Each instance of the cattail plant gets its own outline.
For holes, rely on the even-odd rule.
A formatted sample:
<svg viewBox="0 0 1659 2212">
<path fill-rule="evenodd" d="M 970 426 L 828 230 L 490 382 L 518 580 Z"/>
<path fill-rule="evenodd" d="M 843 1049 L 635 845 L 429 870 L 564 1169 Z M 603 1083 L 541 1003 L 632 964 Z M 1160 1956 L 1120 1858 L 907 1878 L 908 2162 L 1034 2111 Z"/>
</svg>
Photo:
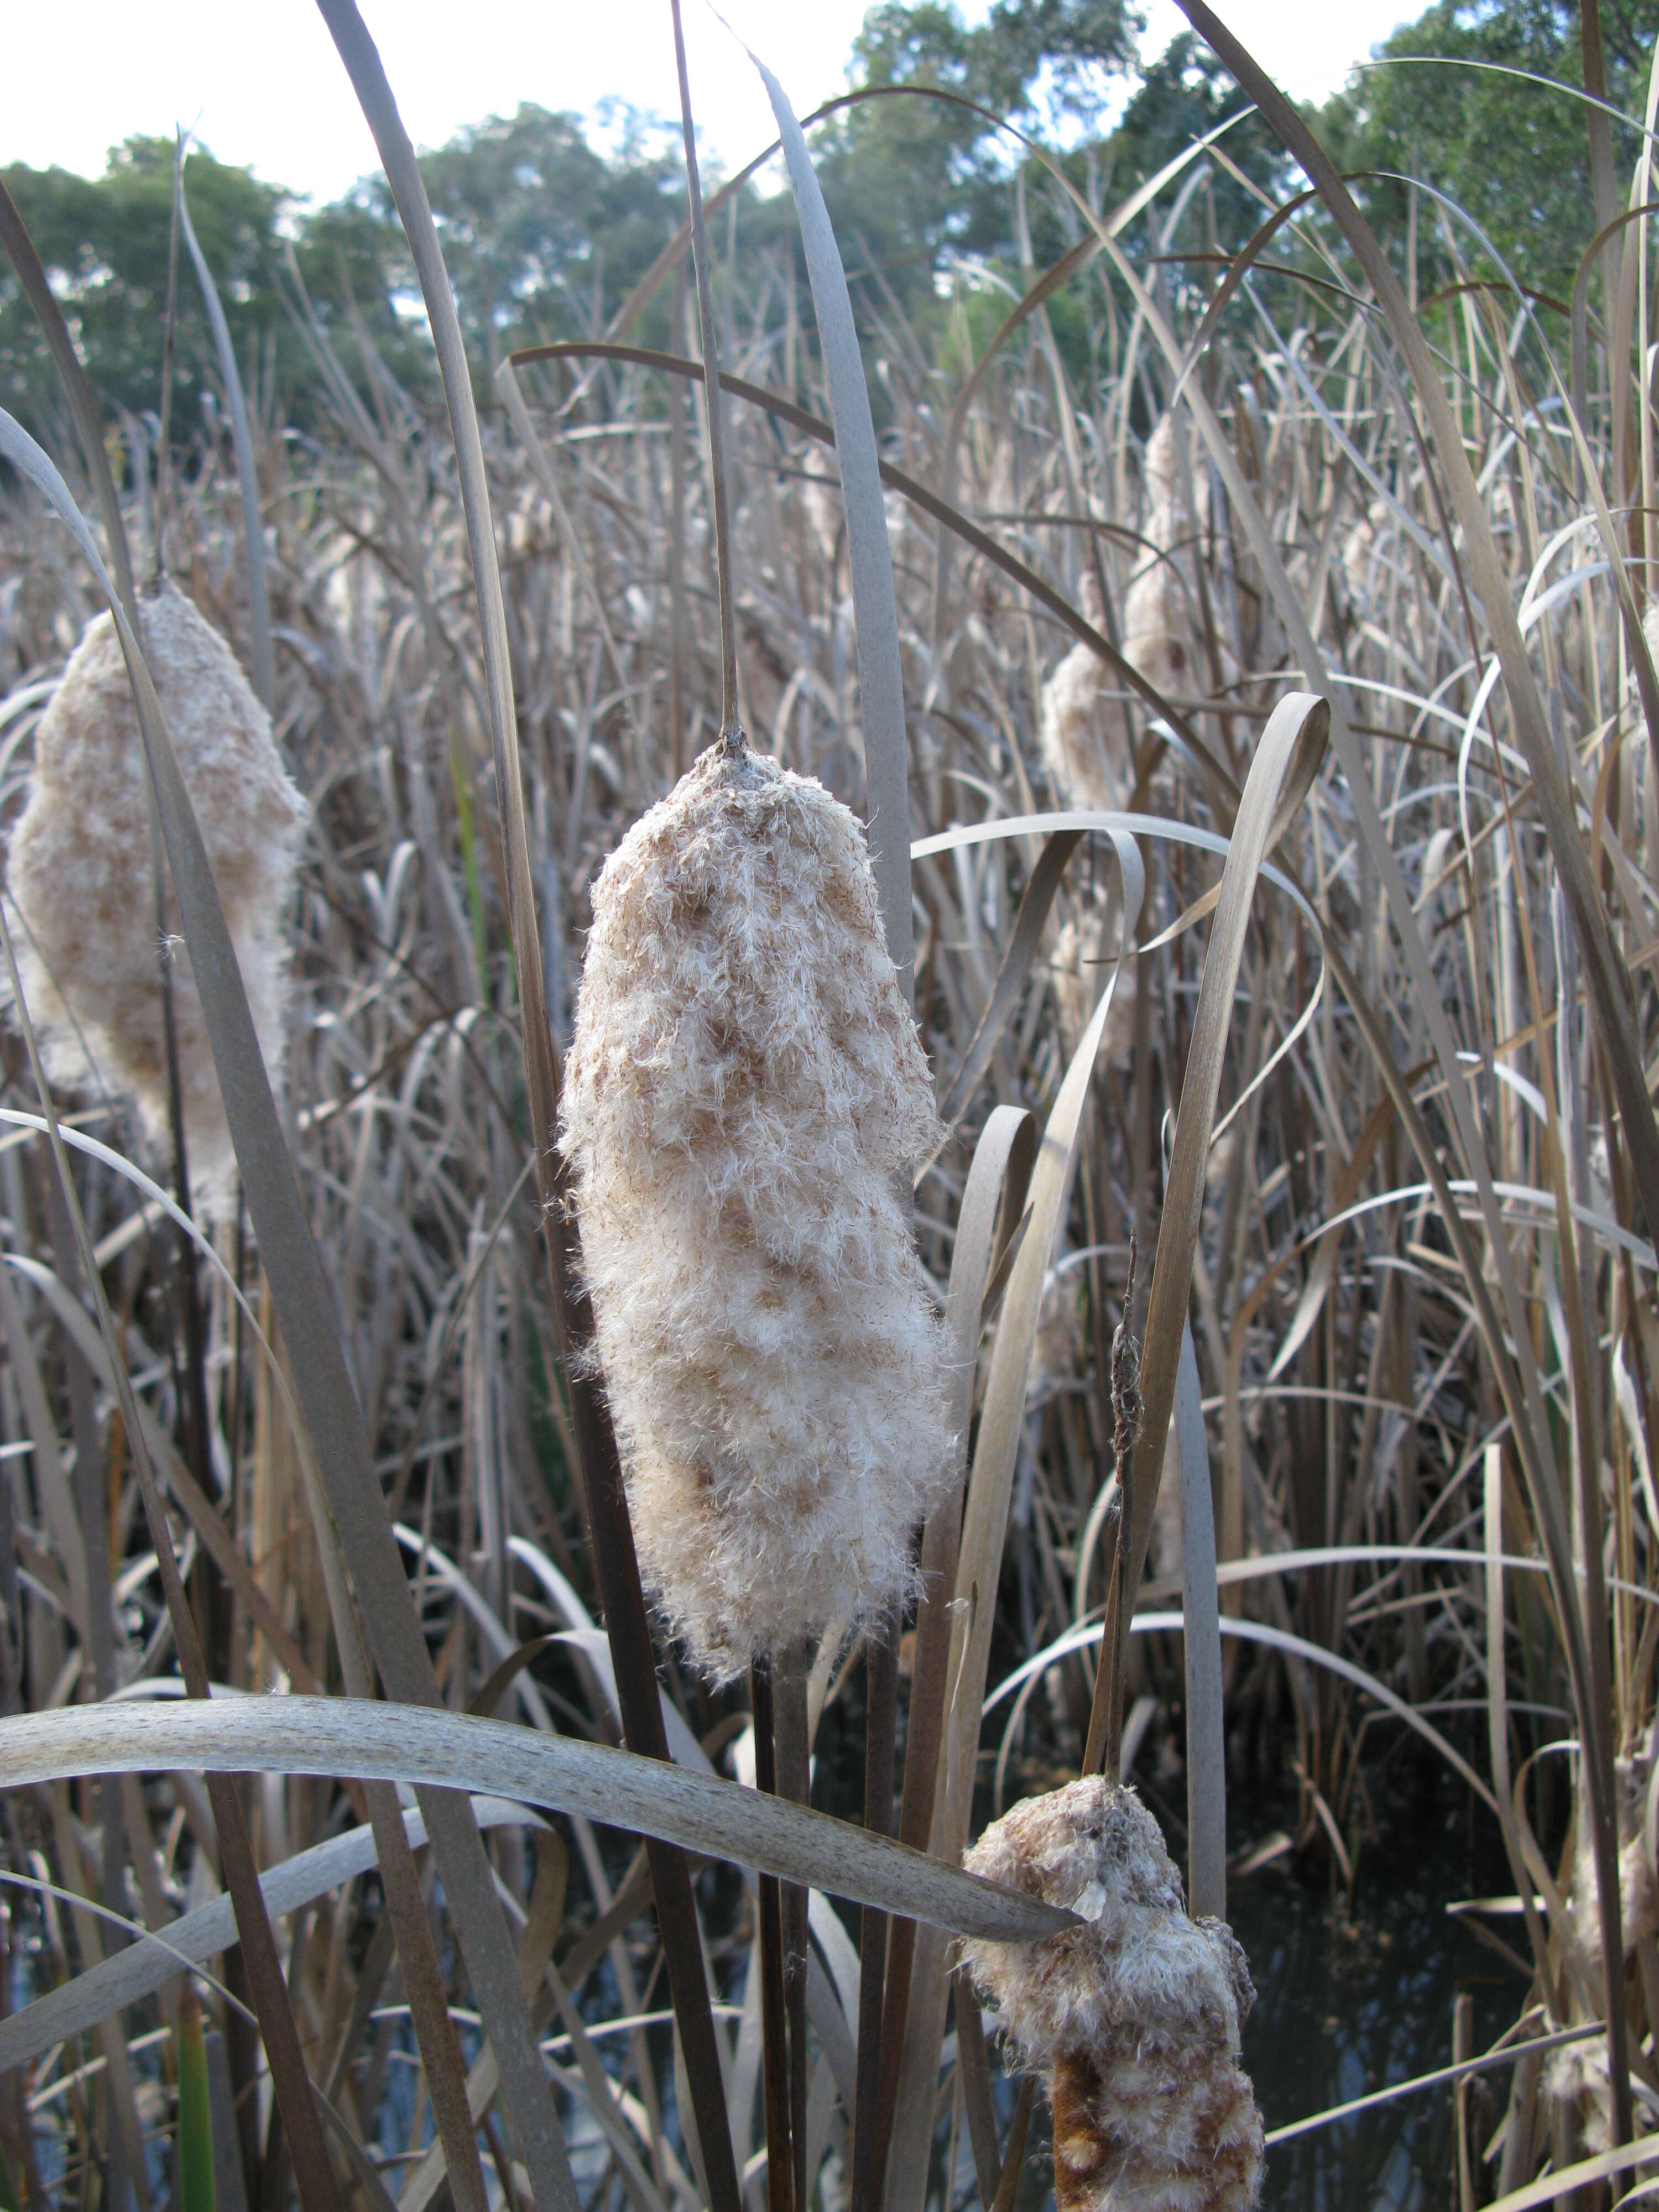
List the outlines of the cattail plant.
<svg viewBox="0 0 1659 2212">
<path fill-rule="evenodd" d="M 963 1862 L 973 1873 L 1079 1913 L 1084 1924 L 1036 1945 L 969 1942 L 963 1951 L 976 1986 L 999 2007 L 1001 2027 L 1024 2063 L 1043 2075 L 1053 2110 L 1055 2197 L 1064 2212 L 1246 2212 L 1258 2194 L 1263 2154 L 1262 2130 L 1250 2083 L 1239 2067 L 1239 2022 L 1254 1997 L 1243 1953 L 1224 1923 L 1188 1917 L 1177 1875 L 1156 1821 L 1133 1790 L 1094 1776 L 1020 1804 L 988 1830 Z"/>
<path fill-rule="evenodd" d="M 25 927 L 17 938 L 21 977 L 52 1075 L 66 1083 L 88 1083 L 129 1096 L 151 1144 L 169 1144 L 169 1089 L 157 947 L 151 923 L 156 913 L 140 728 L 116 630 L 107 612 L 89 624 L 37 730 L 31 794 L 9 841 L 9 886 Z M 266 715 L 225 641 L 179 589 L 161 578 L 140 598 L 142 642 L 216 881 L 266 1065 L 276 1078 L 283 1063 L 289 963 L 281 921 L 304 818 L 304 805 L 285 771 Z M 169 884 L 165 896 L 173 1007 L 185 1137 L 195 1192 L 210 1203 L 234 1171 L 234 1158 L 206 1029 Z"/>
<path fill-rule="evenodd" d="M 740 739 L 717 743 L 624 839 L 599 876 L 573 1047 L 567 1064 L 562 1128 L 643 1574 L 675 1631 L 709 1675 L 725 1679 L 827 1626 L 866 1620 L 907 1588 L 909 1536 L 935 1497 L 945 1460 L 944 1342 L 909 1230 L 906 1170 L 938 1141 L 929 1073 L 882 933 L 864 829 L 823 787 L 749 750 Z"/>
<path fill-rule="evenodd" d="M 1649 1853 L 1644 1817 L 1651 1761 L 1644 1754 L 1616 1759 L 1614 1778 L 1621 1943 L 1626 1963 L 1637 1960 L 1659 1931 L 1659 1893 Z M 1574 2112 L 1585 2149 L 1594 2154 L 1611 2148 L 1613 2112 L 1606 2042 L 1589 2039 L 1552 2052 L 1544 2069 L 1544 2083 L 1553 2102 Z M 1600 1913 L 1593 1844 L 1585 1821 L 1575 1826 L 1566 1920 L 1573 1969 L 1569 1978 L 1588 1994 L 1603 1986 L 1603 1923 Z M 1657 628 L 1650 612 L 1644 628 Z"/>
<path fill-rule="evenodd" d="M 1039 750 L 1055 802 L 1061 806 L 1098 811 L 1121 811 L 1129 806 L 1137 779 L 1125 704 L 1096 651 L 1081 642 L 1067 652 L 1041 690 Z M 1048 968 L 1067 1054 L 1073 1051 L 1091 1012 L 1103 971 L 1097 964 L 1116 930 L 1101 887 L 1092 886 L 1082 895 L 1079 911 L 1050 925 Z M 1103 1050 L 1114 1060 L 1128 1052 L 1134 1035 L 1135 964 L 1129 959 L 1120 969 Z M 1085 569 L 1082 593 L 1085 612 L 1097 628 L 1103 620 L 1098 586 Z"/>
<path fill-rule="evenodd" d="M 1079 642 L 1061 659 L 1042 689 L 1039 732 L 1040 753 L 1058 804 L 1099 811 L 1127 808 L 1135 781 L 1134 764 L 1123 704 L 1100 657 L 1090 645 Z M 1092 575 L 1085 569 L 1082 584 L 1083 609 L 1097 629 L 1103 620 L 1099 590 Z"/>
<path fill-rule="evenodd" d="M 1124 653 L 1135 668 L 1162 692 L 1177 696 L 1190 693 L 1194 684 L 1193 632 L 1182 573 L 1176 556 L 1192 534 L 1193 524 L 1181 485 L 1180 464 L 1173 417 L 1166 413 L 1153 430 L 1144 455 L 1146 506 L 1142 533 L 1148 549 L 1132 573 L 1123 605 Z"/>
</svg>

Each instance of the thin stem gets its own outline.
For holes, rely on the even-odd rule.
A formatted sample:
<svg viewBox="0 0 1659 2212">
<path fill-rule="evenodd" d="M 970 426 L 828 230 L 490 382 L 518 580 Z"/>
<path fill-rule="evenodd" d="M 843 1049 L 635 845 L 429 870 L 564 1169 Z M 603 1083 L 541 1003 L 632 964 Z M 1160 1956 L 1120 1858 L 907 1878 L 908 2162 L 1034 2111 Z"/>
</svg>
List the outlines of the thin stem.
<svg viewBox="0 0 1659 2212">
<path fill-rule="evenodd" d="M 763 2050 L 763 2085 L 766 2135 L 769 2212 L 794 2212 L 793 2160 L 791 2151 L 781 1883 L 775 1876 L 762 1874 L 757 1879 Z M 757 1789 L 768 1794 L 777 1795 L 773 1681 L 770 1661 L 757 1654 L 750 1665 L 750 1683 Z"/>
<path fill-rule="evenodd" d="M 718 349 L 707 238 L 679 0 L 671 0 L 688 180 L 693 262 L 696 278 L 702 353 L 706 372 L 703 380 L 707 405 L 712 489 L 714 545 L 720 629 L 722 685 L 720 742 L 730 748 L 740 748 L 744 741 L 738 714 L 735 617 L 730 556 L 730 538 L 724 432 L 724 403 L 720 381 Z"/>
<path fill-rule="evenodd" d="M 1036 2075 L 1028 2071 L 1022 2079 L 1011 2124 L 1001 2176 L 991 2212 L 1012 2212 L 1024 2164 L 1029 2125 L 1035 2102 Z"/>
<path fill-rule="evenodd" d="M 676 781 L 684 773 L 686 742 L 684 682 L 686 645 L 684 569 L 686 423 L 684 395 L 679 380 L 670 379 L 665 391 L 669 407 L 671 486 L 671 524 L 668 550 L 668 568 L 672 616 L 669 702 L 670 756 Z M 685 345 L 684 264 L 676 267 L 672 301 L 672 325 L 674 345 L 680 349 Z"/>
<path fill-rule="evenodd" d="M 1082 1773 L 1104 1772 L 1114 1782 L 1119 1778 L 1129 1626 L 1133 1597 L 1126 1583 L 1128 1540 L 1134 1522 L 1134 1462 L 1142 1420 L 1139 1348 L 1132 1332 L 1137 1256 L 1134 1232 L 1131 1228 L 1122 1317 L 1112 1340 L 1109 1385 L 1115 1419 L 1114 1448 L 1120 1492 L 1114 1516 L 1116 1540 L 1113 1552 L 1111 1577 Z"/>
<path fill-rule="evenodd" d="M 888 1936 L 888 1916 L 867 1905 L 862 1914 L 855 2100 L 850 2212 L 874 2212 L 878 2201 L 878 2116 L 881 2076 L 881 2041 Z M 867 1705 L 864 1825 L 870 1832 L 888 1835 L 892 1828 L 896 1702 L 898 1620 L 891 1609 L 872 1629 L 866 1641 Z"/>
<path fill-rule="evenodd" d="M 805 2209 L 809 2199 L 805 2166 L 808 2069 L 806 1998 L 808 1967 L 808 1895 L 805 1886 L 789 1882 L 781 1890 L 781 1916 L 784 1942 L 784 1988 L 789 2046 L 790 2124 L 795 2204 Z M 779 1795 L 800 1804 L 811 1802 L 807 1682 L 811 1657 L 811 1644 L 797 1644 L 778 1659 L 775 1680 L 775 1746 Z"/>
<path fill-rule="evenodd" d="M 157 482 L 154 525 L 152 580 L 164 572 L 164 538 L 168 482 L 168 459 L 177 314 L 177 276 L 182 170 L 185 141 L 181 132 L 176 143 L 169 240 L 167 304 L 164 324 L 161 386 L 158 414 Z"/>
<path fill-rule="evenodd" d="M 232 1896 L 238 1941 L 252 1987 L 279 2118 L 294 2149 L 301 2212 L 339 2212 L 340 2200 L 259 1881 L 252 1840 L 233 1774 L 210 1771 L 204 1777 L 216 1834 L 224 1885 Z M 140 1425 L 130 1380 L 118 1360 L 113 1364 L 118 1399 L 186 1696 L 206 1702 L 210 1682 L 201 1643 L 179 1573 L 170 1527 Z M 25 1045 L 39 1097 L 49 1127 L 54 1166 L 78 1251 L 82 1275 L 94 1298 L 100 1333 L 112 1346 L 116 1333 L 88 1228 L 76 1194 L 17 967 L 10 934 L 0 906 L 0 951 L 15 1006 L 21 1008 Z"/>
</svg>

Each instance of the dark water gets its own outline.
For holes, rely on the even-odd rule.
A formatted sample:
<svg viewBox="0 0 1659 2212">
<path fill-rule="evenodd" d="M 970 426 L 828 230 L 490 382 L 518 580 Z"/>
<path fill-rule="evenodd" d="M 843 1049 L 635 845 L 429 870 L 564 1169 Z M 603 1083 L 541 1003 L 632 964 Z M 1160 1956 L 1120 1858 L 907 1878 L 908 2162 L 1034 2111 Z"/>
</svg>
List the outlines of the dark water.
<svg viewBox="0 0 1659 2212">
<path fill-rule="evenodd" d="M 1455 1999 L 1466 1990 L 1474 2001 L 1475 2050 L 1486 2049 L 1522 2010 L 1527 1989 L 1522 1978 L 1445 1911 L 1449 1901 L 1512 1887 L 1492 1820 L 1453 1776 L 1404 1760 L 1371 1788 L 1373 1832 L 1360 1845 L 1352 1912 L 1328 1854 L 1283 1858 L 1230 1887 L 1229 1917 L 1249 1960 L 1258 1999 L 1243 2028 L 1243 2056 L 1267 2130 L 1450 2063 Z M 1384 2106 L 1269 2149 L 1263 2212 L 1408 2212 L 1454 2201 L 1451 2088 L 1448 2086 Z M 1233 1801 L 1229 1827 L 1236 1845 L 1293 1821 L 1294 1804 Z M 1490 2077 L 1497 2103 L 1476 2130 L 1483 2144 L 1501 2114 L 1509 2078 L 1502 2072 Z"/>
</svg>

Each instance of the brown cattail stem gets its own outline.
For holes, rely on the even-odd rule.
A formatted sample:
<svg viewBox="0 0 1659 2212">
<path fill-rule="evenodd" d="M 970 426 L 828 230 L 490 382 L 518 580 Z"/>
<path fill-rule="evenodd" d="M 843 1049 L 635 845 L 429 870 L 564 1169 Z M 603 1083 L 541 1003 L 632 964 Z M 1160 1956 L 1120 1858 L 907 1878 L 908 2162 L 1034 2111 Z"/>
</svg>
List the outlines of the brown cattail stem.
<svg viewBox="0 0 1659 2212">
<path fill-rule="evenodd" d="M 962 2103 L 981 2205 L 988 2208 L 994 2200 L 1001 2172 L 988 2051 L 981 2012 L 970 1976 L 960 1966 L 953 1972 L 953 2008 L 957 2035 L 957 2055 Z"/>
<path fill-rule="evenodd" d="M 193 1213 L 167 898 L 169 878 L 160 817 L 152 781 L 143 778 L 167 1113 L 176 1201 L 184 1214 Z M 206 1378 L 207 1334 L 193 1244 L 181 1228 L 172 1231 L 172 1285 L 184 1347 L 184 1370 L 179 1384 L 185 1461 L 199 1488 L 213 1496 Z M 227 1625 L 220 1601 L 219 1580 L 205 1554 L 198 1557 L 194 1579 L 208 1674 L 223 1673 Z M 175 163 L 174 236 L 170 252 L 167 359 L 170 365 L 180 167 Z M 161 526 L 158 504 L 156 573 L 161 573 Z M 155 605 L 160 592 L 147 586 L 146 604 Z M 164 392 L 161 421 L 167 420 Z"/>
<path fill-rule="evenodd" d="M 794 2203 L 804 2209 L 809 2198 L 805 2166 L 808 2072 L 806 1993 L 808 1970 L 808 1893 L 803 1885 L 784 1884 L 781 1901 L 784 1952 L 783 1972 L 789 2055 L 790 2130 Z M 809 1803 L 811 1796 L 807 1685 L 812 1655 L 811 1643 L 797 1643 L 779 1657 L 774 1674 L 775 1754 L 778 1795 L 799 1803 Z"/>
<path fill-rule="evenodd" d="M 669 678 L 670 757 L 677 781 L 688 768 L 685 695 L 685 666 L 688 647 L 684 578 L 686 423 L 685 397 L 678 380 L 668 379 L 665 388 L 669 410 L 671 493 L 668 568 L 672 629 Z M 683 264 L 676 265 L 671 321 L 675 348 L 684 349 L 684 274 Z"/>
<path fill-rule="evenodd" d="M 874 2212 L 878 2196 L 878 2119 L 881 2080 L 882 2026 L 888 1941 L 888 1917 L 867 1905 L 861 1915 L 860 1979 L 850 2212 Z M 887 1836 L 892 1830 L 896 1705 L 898 1619 L 891 1609 L 868 1633 L 866 1643 L 866 1721 L 865 1826 L 869 1832 Z"/>
<path fill-rule="evenodd" d="M 794 2212 L 791 2142 L 781 1883 L 776 1877 L 763 1874 L 757 1879 L 763 2050 L 763 2092 L 768 2161 L 768 2212 Z M 778 1794 L 775 1705 L 771 1664 L 766 1657 L 757 1654 L 750 1667 L 751 1712 L 753 1717 L 757 1788 L 769 1795 Z"/>
<path fill-rule="evenodd" d="M 1050 2082 L 1056 2212 L 1095 2212 L 1106 2182 L 1104 2168 L 1111 2150 L 1108 2142 L 1103 2139 L 1093 2110 L 1103 2094 L 1099 2074 L 1087 2052 L 1063 2051 L 1055 2060 Z"/>
<path fill-rule="evenodd" d="M 724 434 L 724 402 L 720 379 L 718 347 L 708 246 L 679 0 L 671 0 L 687 172 L 690 222 L 708 429 L 714 547 L 720 630 L 722 688 L 720 741 L 738 748 L 744 743 L 738 712 L 735 615 L 731 570 L 729 517 Z"/>
<path fill-rule="evenodd" d="M 1117 1541 L 1114 1544 L 1111 1577 L 1082 1771 L 1085 1778 L 1103 1771 L 1113 1783 L 1120 1779 L 1125 1683 L 1133 1595 L 1127 1586 L 1127 1533 L 1133 1526 L 1134 1458 L 1141 1423 L 1139 1349 L 1132 1332 L 1137 1256 L 1134 1232 L 1131 1228 L 1122 1318 L 1112 1339 L 1110 1390 L 1115 1418 L 1114 1446 L 1120 1490 L 1115 1516 Z"/>
</svg>

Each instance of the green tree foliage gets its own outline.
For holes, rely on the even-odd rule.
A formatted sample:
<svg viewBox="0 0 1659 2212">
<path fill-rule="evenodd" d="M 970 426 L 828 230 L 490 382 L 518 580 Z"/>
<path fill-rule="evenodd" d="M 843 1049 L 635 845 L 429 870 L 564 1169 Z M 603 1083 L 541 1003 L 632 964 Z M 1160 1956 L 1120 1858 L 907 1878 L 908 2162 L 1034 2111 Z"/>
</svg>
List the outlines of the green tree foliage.
<svg viewBox="0 0 1659 2212">
<path fill-rule="evenodd" d="M 1034 270 L 1053 264 L 1081 237 L 1082 218 L 1039 163 L 975 110 L 1005 117 L 1053 148 L 1080 196 L 1103 210 L 1116 204 L 1194 139 L 1246 107 L 1230 76 L 1197 39 L 1182 33 L 1150 67 L 1133 64 L 1133 20 L 1116 3 L 995 8 L 982 26 L 968 27 L 954 6 L 887 3 L 870 10 L 854 55 L 855 79 L 864 88 L 934 88 L 975 106 L 907 96 L 866 100 L 824 136 L 818 153 L 827 198 L 852 276 L 866 273 L 862 303 L 872 320 L 895 302 L 912 331 L 938 330 L 948 313 L 946 272 L 965 267 L 985 280 L 964 303 L 968 350 L 976 353 Z M 1124 240 L 1132 255 L 1167 252 L 1171 284 L 1213 286 L 1218 253 L 1250 234 L 1261 214 L 1249 185 L 1268 191 L 1285 166 L 1282 153 L 1259 120 L 1248 113 L 1226 137 L 1227 152 L 1248 184 L 1212 166 L 1168 247 L 1139 225 Z M 1072 373 L 1087 379 L 1089 315 L 1065 292 L 1050 301 L 1048 316 Z M 1122 99 L 1126 79 L 1134 88 L 1115 125 L 1105 112 Z"/>
<path fill-rule="evenodd" d="M 973 107 L 1031 129 L 1041 122 L 1092 121 L 1113 76 L 1120 79 L 1133 61 L 1133 26 L 1119 0 L 1000 0 L 983 24 L 969 28 L 954 5 L 886 0 L 869 11 L 854 50 L 854 85 L 888 95 L 863 101 L 823 133 L 818 150 L 826 199 L 848 261 L 879 271 L 884 295 L 899 303 L 911 322 L 925 322 L 941 265 L 948 257 L 1018 262 L 1010 180 L 1017 165 L 1018 146 Z M 953 99 L 911 96 L 925 90 L 951 95 Z"/>
<path fill-rule="evenodd" d="M 138 415 L 160 410 L 162 331 L 167 307 L 174 148 L 165 139 L 135 137 L 112 153 L 105 176 L 93 181 L 58 167 L 40 170 L 15 163 L 0 172 L 30 232 L 94 382 L 114 408 Z M 185 185 L 197 234 L 216 278 L 240 359 L 257 359 L 283 320 L 276 290 L 282 250 L 279 224 L 289 195 L 196 150 L 185 164 Z M 9 410 L 36 422 L 54 417 L 55 380 L 29 308 L 8 264 L 0 281 L 0 392 Z M 199 418 L 198 396 L 213 356 L 211 337 L 189 260 L 180 249 L 173 405 L 175 423 L 187 435 Z"/>
<path fill-rule="evenodd" d="M 607 159 L 588 142 L 577 118 L 526 105 L 510 119 L 490 118 L 425 158 L 422 166 L 481 379 L 511 345 L 586 331 L 612 309 L 680 221 L 680 178 L 665 136 L 623 118 L 617 151 Z M 197 234 L 216 278 L 246 378 L 257 377 L 282 419 L 310 427 L 320 416 L 313 359 L 299 334 L 295 309 L 313 311 L 349 368 L 365 334 L 392 375 L 426 396 L 431 355 L 401 227 L 383 179 L 370 179 L 323 209 L 302 212 L 291 195 L 196 150 L 185 161 L 185 185 Z M 174 152 L 167 141 L 135 138 L 113 152 L 102 179 L 14 165 L 3 173 L 46 267 L 94 383 L 113 410 L 143 416 L 159 413 Z M 0 274 L 0 395 L 23 419 L 58 427 L 56 379 L 21 291 L 9 268 Z M 217 363 L 193 270 L 181 252 L 178 281 L 173 428 L 186 441 L 203 428 L 203 394 L 217 385 Z"/>
<path fill-rule="evenodd" d="M 470 345 L 490 366 L 514 346 L 598 331 L 679 224 L 683 215 L 684 172 L 676 139 L 623 111 L 620 144 L 608 159 L 591 144 L 578 118 L 526 104 L 510 119 L 491 118 L 422 159 L 422 168 Z"/>
<path fill-rule="evenodd" d="M 1185 148 L 1248 107 L 1231 75 L 1193 33 L 1183 31 L 1144 72 L 1143 80 L 1106 147 L 1108 202 L 1119 202 Z M 1262 192 L 1273 191 L 1285 166 L 1282 149 L 1257 116 L 1249 112 L 1227 132 L 1221 143 L 1231 164 Z M 1225 169 L 1212 167 L 1206 180 L 1206 220 L 1212 215 L 1216 239 L 1231 246 L 1242 243 L 1262 220 L 1261 201 Z"/>
<path fill-rule="evenodd" d="M 1076 211 L 995 117 L 1055 145 L 1078 191 L 1106 208 L 1242 106 L 1237 88 L 1200 40 L 1184 32 L 1149 66 L 1137 63 L 1130 0 L 1000 0 L 973 26 L 951 0 L 878 0 L 854 43 L 852 82 L 866 94 L 818 131 L 814 150 L 861 317 L 878 350 L 897 324 L 928 350 L 959 311 L 970 350 L 1037 269 L 1053 263 L 1081 233 Z M 1593 223 L 1583 104 L 1514 74 L 1581 81 L 1577 8 L 1563 0 L 1435 0 L 1316 119 L 1345 169 L 1417 174 L 1457 200 L 1534 292 L 1564 300 Z M 597 140 L 579 118 L 528 105 L 465 131 L 422 161 L 483 398 L 500 356 L 515 345 L 601 329 L 683 218 L 684 192 L 676 131 L 618 109 L 601 118 Z M 200 149 L 185 165 L 191 209 L 242 361 L 274 419 L 320 429 L 329 417 L 300 319 L 313 313 L 355 375 L 364 340 L 422 404 L 435 404 L 429 343 L 396 210 L 378 178 L 316 210 Z M 159 409 L 173 157 L 169 143 L 137 137 L 113 152 L 100 179 L 15 165 L 2 173 L 36 241 L 94 380 L 112 409 L 153 417 Z M 1172 234 L 1140 223 L 1124 242 L 1192 306 L 1214 286 L 1218 260 L 1249 234 L 1288 179 L 1280 149 L 1253 114 L 1226 133 L 1228 164 L 1207 164 Z M 747 190 L 732 211 L 745 248 L 720 274 L 745 289 L 727 304 L 746 328 L 779 314 L 778 264 L 799 256 L 788 198 Z M 19 287 L 0 270 L 0 397 L 15 413 L 62 436 L 55 379 Z M 173 423 L 183 441 L 201 434 L 219 374 L 191 269 L 180 259 Z M 1640 111 L 1659 0 L 1605 0 L 1601 18 L 1612 101 Z M 1419 198 L 1417 276 L 1424 295 L 1464 273 L 1496 274 L 1465 228 L 1450 245 L 1431 206 Z M 1374 173 L 1358 189 L 1402 262 L 1408 209 L 1405 185 Z M 1062 294 L 1049 315 L 1073 371 L 1087 376 L 1082 307 Z M 668 341 L 668 300 L 659 295 L 638 336 Z M 979 285 L 964 311 L 963 269 Z"/>
<path fill-rule="evenodd" d="M 1583 83 L 1578 8 L 1554 0 L 1440 0 L 1419 18 L 1397 31 L 1377 52 L 1382 64 L 1358 72 L 1317 119 L 1321 135 L 1344 169 L 1410 174 L 1444 191 L 1478 223 L 1524 288 L 1565 303 L 1595 224 L 1585 107 L 1582 100 L 1504 72 L 1526 71 L 1576 87 Z M 1628 114 L 1640 115 L 1659 10 L 1656 0 L 1601 0 L 1601 18 L 1610 102 Z M 1418 281 L 1422 295 L 1456 279 L 1457 267 L 1433 210 L 1419 204 Z M 1390 179 L 1371 177 L 1362 188 L 1370 212 L 1402 256 L 1407 232 L 1407 188 Z M 1474 273 L 1490 278 L 1498 273 L 1466 228 L 1454 225 L 1456 256 Z M 1613 124 L 1615 161 L 1626 167 L 1638 144 L 1633 130 Z"/>
</svg>

